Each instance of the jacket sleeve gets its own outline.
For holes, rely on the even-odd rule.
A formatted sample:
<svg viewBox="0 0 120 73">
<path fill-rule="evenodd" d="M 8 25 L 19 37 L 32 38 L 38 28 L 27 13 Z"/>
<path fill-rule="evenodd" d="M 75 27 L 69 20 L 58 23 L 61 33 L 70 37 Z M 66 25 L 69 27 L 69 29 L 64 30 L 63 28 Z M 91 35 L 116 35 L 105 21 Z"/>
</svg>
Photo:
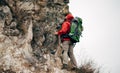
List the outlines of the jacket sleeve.
<svg viewBox="0 0 120 73">
<path fill-rule="evenodd" d="M 61 30 L 58 31 L 58 35 L 66 34 L 69 30 L 70 28 L 70 23 L 68 22 L 64 22 L 62 25 L 62 26 Z"/>
</svg>

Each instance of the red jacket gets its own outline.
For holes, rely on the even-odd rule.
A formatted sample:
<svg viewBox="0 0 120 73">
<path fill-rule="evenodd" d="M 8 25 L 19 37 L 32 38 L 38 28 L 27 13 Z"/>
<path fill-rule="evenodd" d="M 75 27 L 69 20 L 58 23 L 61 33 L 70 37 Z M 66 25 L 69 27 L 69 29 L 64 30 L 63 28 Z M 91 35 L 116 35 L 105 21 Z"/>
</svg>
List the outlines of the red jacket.
<svg viewBox="0 0 120 73">
<path fill-rule="evenodd" d="M 61 30 L 58 31 L 58 35 L 61 35 L 69 33 L 70 29 L 70 25 L 71 21 L 74 17 L 70 14 L 69 13 L 66 17 L 66 21 L 63 22 Z M 71 39 L 67 37 L 68 38 L 63 38 L 62 41 L 69 41 Z"/>
<path fill-rule="evenodd" d="M 62 26 L 61 30 L 58 31 L 58 35 L 61 35 L 69 33 L 70 29 L 70 22 L 66 21 L 62 24 Z M 69 38 L 64 38 L 61 40 L 65 41 L 66 39 L 66 41 L 71 39 Z"/>
</svg>

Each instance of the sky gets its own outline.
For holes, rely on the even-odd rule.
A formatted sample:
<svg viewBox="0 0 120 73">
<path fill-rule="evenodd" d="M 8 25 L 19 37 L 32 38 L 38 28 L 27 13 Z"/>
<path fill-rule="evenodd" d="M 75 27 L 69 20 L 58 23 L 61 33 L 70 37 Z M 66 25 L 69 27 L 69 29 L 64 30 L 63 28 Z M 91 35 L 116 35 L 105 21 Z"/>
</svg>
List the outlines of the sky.
<svg viewBox="0 0 120 73">
<path fill-rule="evenodd" d="M 80 42 L 76 44 L 74 51 L 77 61 L 79 64 L 86 60 L 87 59 L 91 59 L 96 62 L 99 66 L 103 68 L 102 73 L 120 73 L 120 38 L 120 0 L 70 0 L 69 7 L 70 11 L 74 16 L 78 16 L 82 18 L 83 20 L 83 24 L 84 30 L 82 35 L 84 36 L 80 38 Z"/>
</svg>

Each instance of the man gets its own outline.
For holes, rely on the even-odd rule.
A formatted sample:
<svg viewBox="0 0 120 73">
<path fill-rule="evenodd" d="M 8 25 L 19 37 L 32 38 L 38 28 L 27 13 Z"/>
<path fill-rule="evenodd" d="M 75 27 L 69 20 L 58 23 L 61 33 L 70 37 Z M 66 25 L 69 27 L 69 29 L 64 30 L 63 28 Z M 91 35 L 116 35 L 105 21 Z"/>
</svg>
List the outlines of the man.
<svg viewBox="0 0 120 73">
<path fill-rule="evenodd" d="M 70 30 L 70 24 L 72 20 L 74 17 L 73 18 L 72 14 L 67 14 L 67 17 L 66 15 L 65 20 L 62 25 L 61 29 L 57 32 L 55 32 L 56 35 L 61 36 L 62 46 L 63 51 L 62 55 L 63 63 L 63 68 L 61 69 L 67 69 L 68 68 L 69 56 L 71 61 L 71 62 L 73 66 L 73 67 L 77 67 L 77 64 L 73 53 L 73 49 L 75 45 L 76 44 L 72 43 L 70 39 L 66 34 L 68 34 Z M 68 54 L 69 54 L 69 55 L 68 56 Z"/>
</svg>

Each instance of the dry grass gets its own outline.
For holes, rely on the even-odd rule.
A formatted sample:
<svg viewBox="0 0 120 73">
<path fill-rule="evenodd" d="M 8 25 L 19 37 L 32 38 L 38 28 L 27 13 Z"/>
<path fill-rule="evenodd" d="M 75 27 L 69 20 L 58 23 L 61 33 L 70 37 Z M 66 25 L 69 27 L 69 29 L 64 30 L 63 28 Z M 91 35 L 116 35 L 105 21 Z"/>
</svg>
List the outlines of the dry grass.
<svg viewBox="0 0 120 73">
<path fill-rule="evenodd" d="M 81 67 L 80 67 L 74 70 L 76 70 L 76 73 L 100 73 L 99 69 L 100 71 L 100 68 L 93 66 L 96 65 L 92 62 L 88 62 L 86 63 L 81 65 Z"/>
</svg>

